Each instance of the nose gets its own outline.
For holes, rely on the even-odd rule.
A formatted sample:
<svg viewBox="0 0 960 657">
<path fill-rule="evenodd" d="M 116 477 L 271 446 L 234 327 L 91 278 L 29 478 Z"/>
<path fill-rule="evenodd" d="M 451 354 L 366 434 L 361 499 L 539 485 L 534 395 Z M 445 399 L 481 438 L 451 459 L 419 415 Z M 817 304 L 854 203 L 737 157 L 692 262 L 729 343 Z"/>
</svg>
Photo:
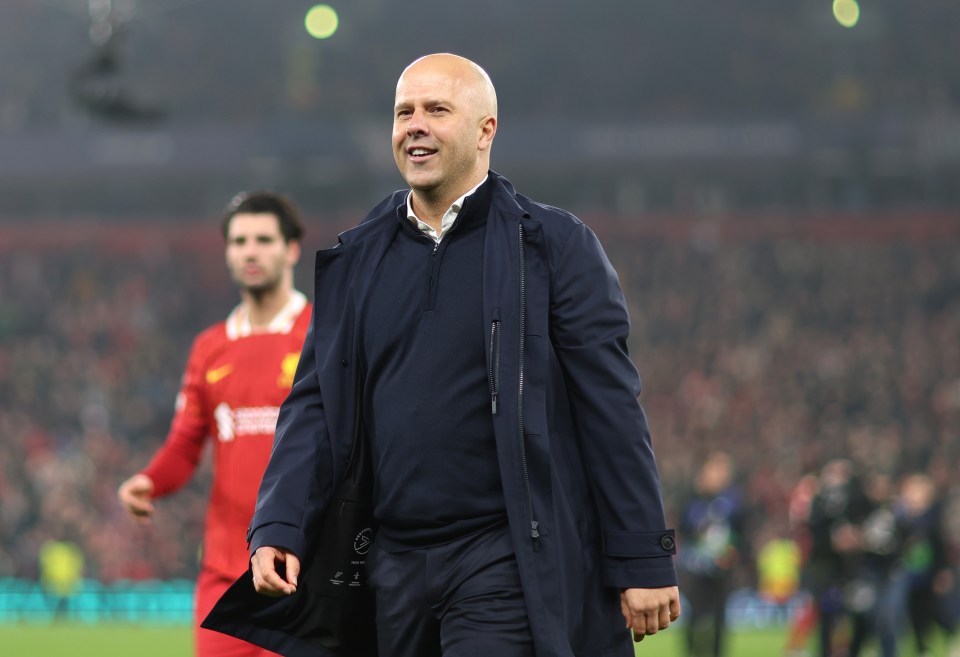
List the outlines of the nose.
<svg viewBox="0 0 960 657">
<path fill-rule="evenodd" d="M 419 110 L 414 110 L 411 115 L 406 127 L 407 136 L 424 135 L 427 131 L 427 126 L 425 121 L 423 112 Z"/>
<path fill-rule="evenodd" d="M 248 261 L 255 259 L 258 251 L 257 245 L 251 240 L 246 243 L 243 247 L 241 251 L 241 255 L 243 259 Z"/>
</svg>

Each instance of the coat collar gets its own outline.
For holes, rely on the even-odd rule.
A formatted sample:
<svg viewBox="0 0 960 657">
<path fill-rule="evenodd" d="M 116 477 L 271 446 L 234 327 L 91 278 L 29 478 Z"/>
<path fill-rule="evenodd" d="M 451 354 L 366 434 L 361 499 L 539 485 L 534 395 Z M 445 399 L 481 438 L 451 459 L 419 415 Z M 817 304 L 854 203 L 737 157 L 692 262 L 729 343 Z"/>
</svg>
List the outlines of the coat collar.
<svg viewBox="0 0 960 657">
<path fill-rule="evenodd" d="M 364 240 L 394 228 L 393 222 L 398 213 L 404 210 L 405 199 L 409 190 L 397 190 L 386 197 L 368 212 L 359 225 L 344 232 L 339 235 L 339 243 L 344 247 L 348 247 L 360 240 Z M 517 219 L 529 218 L 529 215 L 520 204 L 515 189 L 510 181 L 491 169 L 489 174 L 492 187 L 491 194 L 491 210 L 498 210 L 491 213 L 491 217 L 499 215 L 511 216 Z"/>
</svg>

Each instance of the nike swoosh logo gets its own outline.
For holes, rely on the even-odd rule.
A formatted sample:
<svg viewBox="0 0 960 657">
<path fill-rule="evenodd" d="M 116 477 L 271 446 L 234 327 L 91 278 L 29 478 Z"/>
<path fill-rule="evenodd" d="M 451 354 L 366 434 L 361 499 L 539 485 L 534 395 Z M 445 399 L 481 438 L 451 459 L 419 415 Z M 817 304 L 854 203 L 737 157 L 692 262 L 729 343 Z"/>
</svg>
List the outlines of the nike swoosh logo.
<svg viewBox="0 0 960 657">
<path fill-rule="evenodd" d="M 207 384 L 213 385 L 232 373 L 234 371 L 234 367 L 231 363 L 217 368 L 207 371 L 205 376 Z"/>
</svg>

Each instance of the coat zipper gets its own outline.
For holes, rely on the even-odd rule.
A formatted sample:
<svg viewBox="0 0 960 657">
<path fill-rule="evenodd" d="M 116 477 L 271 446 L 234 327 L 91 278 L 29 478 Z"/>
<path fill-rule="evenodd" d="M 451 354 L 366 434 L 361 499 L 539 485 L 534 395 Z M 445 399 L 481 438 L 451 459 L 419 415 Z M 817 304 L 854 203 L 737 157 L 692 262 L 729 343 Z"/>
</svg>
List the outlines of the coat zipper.
<svg viewBox="0 0 960 657">
<path fill-rule="evenodd" d="M 534 515 L 530 487 L 525 445 L 525 430 L 523 418 L 524 368 L 525 336 L 525 316 L 526 312 L 525 285 L 524 232 L 523 226 L 519 223 L 519 271 L 520 313 L 519 322 L 520 326 L 519 343 L 518 415 L 518 419 L 521 459 L 523 478 L 527 502 L 530 527 L 530 534 L 534 551 L 539 552 L 540 542 L 539 524 Z"/>
<path fill-rule="evenodd" d="M 497 415 L 497 407 L 499 388 L 500 346 L 499 333 L 500 335 L 500 321 L 495 319 L 491 324 L 490 350 L 488 379 L 489 383 L 491 398 L 491 411 L 493 415 Z"/>
</svg>

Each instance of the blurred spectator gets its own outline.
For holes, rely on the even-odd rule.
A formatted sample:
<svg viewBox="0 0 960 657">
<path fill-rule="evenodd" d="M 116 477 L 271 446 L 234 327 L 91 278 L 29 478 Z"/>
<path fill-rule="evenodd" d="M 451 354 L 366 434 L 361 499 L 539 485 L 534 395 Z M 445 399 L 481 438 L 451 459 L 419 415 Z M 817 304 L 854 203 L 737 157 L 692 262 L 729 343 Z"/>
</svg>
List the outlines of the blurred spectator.
<svg viewBox="0 0 960 657">
<path fill-rule="evenodd" d="M 907 601 L 908 613 L 918 655 L 928 655 L 931 648 L 931 631 L 939 626 L 951 641 L 951 657 L 960 651 L 960 645 L 955 638 L 960 610 L 958 606 L 956 571 L 948 561 L 948 549 L 943 528 L 943 500 L 938 497 L 934 482 L 927 474 L 913 473 L 904 478 L 900 491 L 901 520 L 905 525 L 907 534 L 904 561 L 908 586 Z"/>
<path fill-rule="evenodd" d="M 757 570 L 757 593 L 772 605 L 783 607 L 800 591 L 802 560 L 801 548 L 794 539 L 784 536 L 778 531 L 776 519 L 772 519 L 771 526 L 768 530 L 754 537 L 761 544 L 756 556 Z"/>
<path fill-rule="evenodd" d="M 40 580 L 48 594 L 52 596 L 57 600 L 56 615 L 61 616 L 66 613 L 67 598 L 76 592 L 82 581 L 85 560 L 82 550 L 74 543 L 67 541 L 58 541 L 48 540 L 41 545 L 39 553 Z"/>
<path fill-rule="evenodd" d="M 813 500 L 819 489 L 819 475 L 813 472 L 802 475 L 790 492 L 787 510 L 787 521 L 789 529 L 799 549 L 801 569 L 801 586 L 809 589 L 809 573 L 804 577 L 805 567 L 811 550 L 811 540 L 809 528 L 810 511 Z M 819 601 L 811 595 L 807 595 L 799 612 L 790 621 L 784 649 L 786 657 L 807 656 L 806 646 L 810 636 L 815 629 L 819 618 Z"/>
<path fill-rule="evenodd" d="M 743 501 L 739 490 L 735 487 L 733 465 L 728 453 L 720 451 L 709 454 L 698 471 L 691 497 L 684 505 L 678 529 L 679 548 L 678 555 L 678 569 L 682 588 L 690 606 L 685 627 L 687 653 L 693 657 L 720 657 L 724 652 L 724 641 L 726 628 L 726 605 L 733 583 L 733 574 L 746 550 Z"/>
<path fill-rule="evenodd" d="M 859 608 L 859 601 L 848 597 L 856 583 L 854 579 L 860 555 L 860 526 L 869 511 L 869 503 L 860 479 L 850 461 L 845 459 L 835 459 L 828 462 L 821 471 L 819 489 L 812 502 L 808 521 L 812 538 L 810 558 L 807 565 L 810 590 L 819 607 L 819 657 L 832 657 L 839 642 L 856 645 L 861 641 L 864 630 L 862 614 L 853 613 L 853 637 L 838 637 L 838 632 L 843 629 L 843 621 Z"/>
<path fill-rule="evenodd" d="M 870 510 L 860 526 L 860 552 L 853 578 L 846 586 L 845 601 L 853 616 L 854 629 L 849 648 L 849 657 L 858 657 L 867 639 L 874 633 L 879 641 L 881 657 L 896 657 L 898 638 L 901 632 L 906 609 L 907 580 L 902 565 L 904 542 L 904 530 L 895 513 L 894 503 L 895 483 L 887 473 L 869 473 L 866 478 L 866 491 Z"/>
</svg>

